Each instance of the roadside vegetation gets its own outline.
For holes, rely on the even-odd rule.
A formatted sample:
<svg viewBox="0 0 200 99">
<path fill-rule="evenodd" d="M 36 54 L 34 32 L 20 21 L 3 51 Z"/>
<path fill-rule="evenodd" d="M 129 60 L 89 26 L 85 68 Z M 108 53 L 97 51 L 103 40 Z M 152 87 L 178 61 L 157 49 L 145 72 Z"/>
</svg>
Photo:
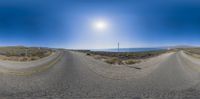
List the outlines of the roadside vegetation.
<svg viewBox="0 0 200 99">
<path fill-rule="evenodd" d="M 53 52 L 54 51 L 48 48 L 31 47 L 17 46 L 10 46 L 8 47 L 0 47 L 0 60 L 4 60 L 17 61 L 31 61 L 40 59 L 48 56 L 52 54 Z"/>
<path fill-rule="evenodd" d="M 186 48 L 184 49 L 183 49 L 185 53 L 191 56 L 198 58 L 200 58 L 200 48 Z"/>
<path fill-rule="evenodd" d="M 146 59 L 157 56 L 164 53 L 169 52 L 169 50 L 165 50 L 153 51 L 137 52 L 111 52 L 95 51 L 83 50 L 85 51 L 80 51 L 86 53 L 86 55 L 94 57 L 96 59 L 101 60 L 109 64 L 127 65 L 129 65 L 139 63 L 145 59 Z"/>
</svg>

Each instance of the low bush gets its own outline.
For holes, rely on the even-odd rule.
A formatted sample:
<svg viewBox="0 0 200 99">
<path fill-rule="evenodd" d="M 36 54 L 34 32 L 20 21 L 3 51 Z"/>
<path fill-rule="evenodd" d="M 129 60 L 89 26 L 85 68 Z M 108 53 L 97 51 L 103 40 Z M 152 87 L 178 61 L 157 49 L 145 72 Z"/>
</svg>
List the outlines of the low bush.
<svg viewBox="0 0 200 99">
<path fill-rule="evenodd" d="M 46 48 L 29 47 L 18 46 L 13 46 L 9 47 L 0 47 L 0 55 L 6 56 L 4 57 L 8 60 L 19 61 L 24 61 L 35 60 L 51 55 L 54 51 L 52 49 Z"/>
<path fill-rule="evenodd" d="M 105 60 L 106 63 L 113 64 L 122 64 L 122 61 L 120 59 L 116 58 L 112 58 Z"/>
<path fill-rule="evenodd" d="M 86 55 L 91 56 L 91 53 L 86 53 Z"/>
<path fill-rule="evenodd" d="M 135 64 L 141 62 L 140 60 L 135 60 L 131 59 L 133 60 L 129 59 L 131 60 L 126 60 L 124 61 L 126 65 L 127 64 Z"/>
</svg>

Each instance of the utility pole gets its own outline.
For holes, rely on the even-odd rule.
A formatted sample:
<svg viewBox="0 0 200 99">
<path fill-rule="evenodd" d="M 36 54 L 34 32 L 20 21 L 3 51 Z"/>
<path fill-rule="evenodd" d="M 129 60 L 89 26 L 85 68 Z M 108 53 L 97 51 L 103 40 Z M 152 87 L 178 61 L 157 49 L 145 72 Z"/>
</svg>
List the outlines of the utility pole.
<svg viewBox="0 0 200 99">
<path fill-rule="evenodd" d="M 26 57 L 28 57 L 28 49 L 26 49 Z"/>
<path fill-rule="evenodd" d="M 119 41 L 118 43 L 118 54 L 119 52 Z"/>
<path fill-rule="evenodd" d="M 41 47 L 37 48 L 39 49 L 39 52 L 41 52 Z"/>
</svg>

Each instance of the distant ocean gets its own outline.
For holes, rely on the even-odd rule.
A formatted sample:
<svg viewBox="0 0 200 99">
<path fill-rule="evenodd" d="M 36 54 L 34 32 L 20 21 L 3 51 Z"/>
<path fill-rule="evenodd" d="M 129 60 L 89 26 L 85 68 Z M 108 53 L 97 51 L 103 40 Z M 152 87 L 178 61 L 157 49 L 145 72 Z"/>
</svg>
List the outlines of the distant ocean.
<svg viewBox="0 0 200 99">
<path fill-rule="evenodd" d="M 139 52 L 152 51 L 165 50 L 167 49 L 163 48 L 121 48 L 120 47 L 119 52 Z M 90 51 L 99 51 L 112 52 L 118 52 L 118 49 L 116 48 L 114 49 L 94 49 Z"/>
</svg>

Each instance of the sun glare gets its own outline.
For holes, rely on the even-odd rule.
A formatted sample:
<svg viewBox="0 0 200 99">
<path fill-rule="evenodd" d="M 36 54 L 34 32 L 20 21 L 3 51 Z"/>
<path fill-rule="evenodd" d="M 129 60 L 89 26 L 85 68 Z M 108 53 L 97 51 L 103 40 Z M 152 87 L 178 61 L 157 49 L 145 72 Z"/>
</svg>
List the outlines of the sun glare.
<svg viewBox="0 0 200 99">
<path fill-rule="evenodd" d="M 101 21 L 103 20 L 99 21 L 95 21 L 93 25 L 94 28 L 99 31 L 106 30 L 108 26 L 108 25 L 106 21 Z"/>
</svg>

